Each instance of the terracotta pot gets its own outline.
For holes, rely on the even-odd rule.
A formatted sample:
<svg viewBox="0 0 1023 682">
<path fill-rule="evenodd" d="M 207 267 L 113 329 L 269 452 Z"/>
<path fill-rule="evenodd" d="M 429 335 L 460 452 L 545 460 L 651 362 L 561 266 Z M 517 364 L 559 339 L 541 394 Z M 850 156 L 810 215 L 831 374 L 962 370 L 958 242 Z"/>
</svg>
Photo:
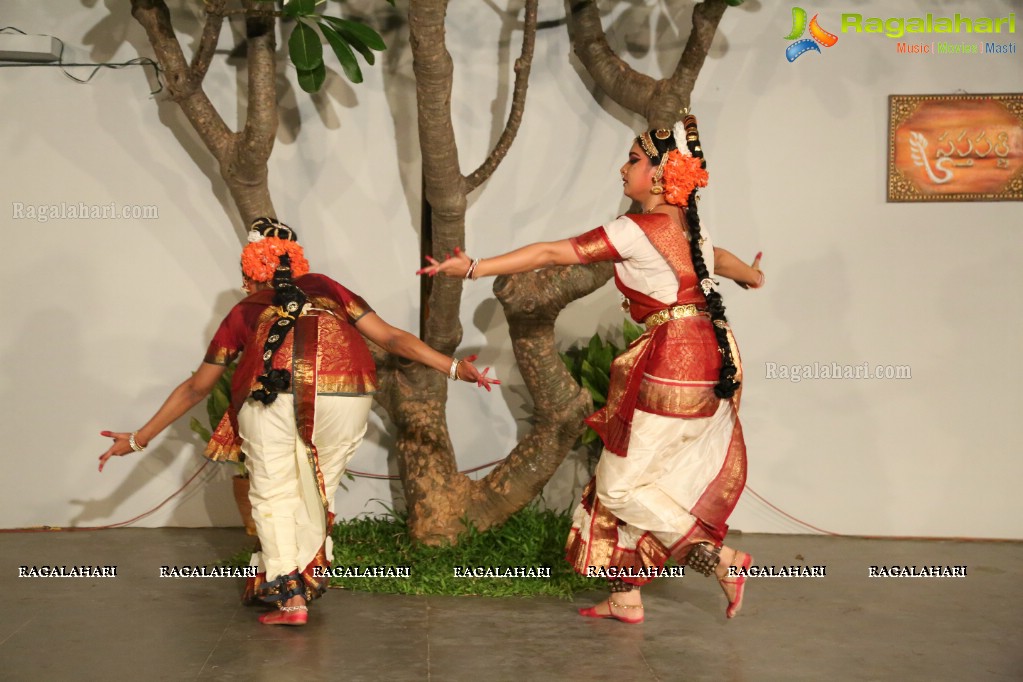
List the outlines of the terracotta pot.
<svg viewBox="0 0 1023 682">
<path fill-rule="evenodd" d="M 249 480 L 246 476 L 236 475 L 233 478 L 233 490 L 235 499 L 246 530 L 246 534 L 250 536 L 256 536 L 257 534 L 255 525 L 252 514 L 252 507 L 249 498 Z"/>
</svg>

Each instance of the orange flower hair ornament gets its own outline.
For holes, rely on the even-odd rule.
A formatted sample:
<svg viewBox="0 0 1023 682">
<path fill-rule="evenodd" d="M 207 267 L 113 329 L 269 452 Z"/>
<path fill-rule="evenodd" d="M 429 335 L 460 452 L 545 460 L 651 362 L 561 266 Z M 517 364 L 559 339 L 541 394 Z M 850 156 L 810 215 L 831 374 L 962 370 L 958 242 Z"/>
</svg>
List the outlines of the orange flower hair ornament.
<svg viewBox="0 0 1023 682">
<path fill-rule="evenodd" d="M 265 237 L 247 244 L 243 250 L 241 257 L 241 266 L 244 275 L 255 282 L 271 282 L 275 271 L 279 264 L 281 255 L 287 254 L 290 259 L 290 264 L 293 277 L 297 278 L 309 272 L 309 265 L 304 255 L 302 247 L 296 242 L 273 237 Z"/>
<path fill-rule="evenodd" d="M 678 149 L 674 149 L 667 153 L 664 161 L 662 178 L 665 199 L 671 204 L 682 207 L 686 207 L 691 193 L 696 187 L 707 187 L 709 175 L 703 165 L 702 159 L 694 157 L 690 154 L 684 154 Z"/>
</svg>

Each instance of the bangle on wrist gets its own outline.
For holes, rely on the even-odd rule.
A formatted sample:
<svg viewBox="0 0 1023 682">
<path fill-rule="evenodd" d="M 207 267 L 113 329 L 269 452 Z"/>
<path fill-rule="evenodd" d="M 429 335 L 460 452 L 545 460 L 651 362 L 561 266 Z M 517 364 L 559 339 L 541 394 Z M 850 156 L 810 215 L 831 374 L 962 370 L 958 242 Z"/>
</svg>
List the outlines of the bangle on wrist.
<svg viewBox="0 0 1023 682">
<path fill-rule="evenodd" d="M 132 432 L 129 437 L 128 441 L 131 448 L 134 452 L 142 452 L 145 450 L 145 446 L 139 445 L 136 439 L 137 432 Z"/>
<path fill-rule="evenodd" d="M 476 259 L 472 259 L 470 264 L 464 277 L 464 279 L 470 280 L 468 279 L 474 280 L 477 278 L 475 272 L 476 269 L 481 259 L 477 258 Z"/>
<path fill-rule="evenodd" d="M 459 364 L 462 361 L 454 357 L 453 357 L 448 374 L 448 378 L 452 381 L 457 381 L 458 377 L 457 373 Z"/>
</svg>

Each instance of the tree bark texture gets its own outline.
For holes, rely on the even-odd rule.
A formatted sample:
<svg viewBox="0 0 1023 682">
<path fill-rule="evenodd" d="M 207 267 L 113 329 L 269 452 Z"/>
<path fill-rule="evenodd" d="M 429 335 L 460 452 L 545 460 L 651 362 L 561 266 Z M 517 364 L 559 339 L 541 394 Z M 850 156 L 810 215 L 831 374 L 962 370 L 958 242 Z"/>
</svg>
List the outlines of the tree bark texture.
<svg viewBox="0 0 1023 682">
<path fill-rule="evenodd" d="M 178 105 L 203 143 L 218 162 L 221 174 L 245 224 L 260 216 L 276 216 L 268 188 L 267 163 L 275 140 L 277 124 L 276 61 L 275 21 L 273 16 L 261 10 L 261 3 L 250 0 L 243 0 L 246 11 L 248 83 L 248 109 L 243 130 L 236 133 L 229 128 L 204 91 L 203 82 L 213 56 L 225 17 L 227 0 L 206 0 L 207 17 L 191 64 L 187 61 L 173 28 L 169 10 L 164 0 L 131 0 L 131 15 L 142 25 L 163 73 L 171 99 Z"/>
<path fill-rule="evenodd" d="M 689 107 L 691 94 L 721 19 L 727 7 L 725 0 L 703 0 L 695 4 L 692 17 L 692 30 L 672 76 L 658 80 L 635 70 L 614 53 L 607 40 L 602 24 L 596 0 L 566 0 L 567 23 L 573 50 L 587 72 L 601 91 L 623 107 L 645 117 L 650 128 L 670 128 L 681 116 L 682 110 Z"/>
<path fill-rule="evenodd" d="M 534 499 L 572 447 L 583 427 L 582 420 L 591 408 L 590 396 L 575 383 L 562 363 L 555 344 L 554 323 L 563 306 L 605 282 L 611 269 L 601 277 L 581 268 L 555 268 L 498 280 L 494 289 L 505 308 L 517 363 L 535 404 L 533 428 L 497 467 L 477 482 L 458 472 L 446 424 L 446 387 L 440 374 L 390 360 L 381 368 L 388 373 L 382 400 L 398 430 L 399 470 L 404 485 L 411 537 L 427 544 L 454 540 L 467 521 L 482 530 L 500 523 Z M 495 170 L 511 146 L 522 118 L 536 32 L 537 0 L 527 0 L 521 57 L 516 61 L 511 111 L 503 132 L 482 166 L 467 177 L 460 170 L 450 106 L 454 66 L 445 44 L 445 22 L 448 0 L 412 0 L 408 16 L 417 92 L 418 122 L 427 200 L 433 211 L 433 253 L 443 255 L 464 244 L 467 195 Z M 454 353 L 461 338 L 460 312 L 461 280 L 438 277 L 433 284 L 424 339 L 444 353 Z"/>
</svg>

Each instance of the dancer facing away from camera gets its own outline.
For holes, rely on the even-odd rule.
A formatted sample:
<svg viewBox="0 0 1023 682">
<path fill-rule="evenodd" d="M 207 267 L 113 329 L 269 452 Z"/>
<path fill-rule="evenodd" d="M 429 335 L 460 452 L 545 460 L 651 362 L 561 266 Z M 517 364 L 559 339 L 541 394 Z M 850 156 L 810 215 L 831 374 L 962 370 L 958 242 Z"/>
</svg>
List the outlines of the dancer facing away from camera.
<svg viewBox="0 0 1023 682">
<path fill-rule="evenodd" d="M 144 426 L 134 433 L 103 431 L 114 443 L 100 458 L 100 472 L 111 457 L 143 451 L 150 440 L 206 397 L 229 365 L 241 354 L 232 382 L 230 407 L 214 433 L 205 454 L 212 459 L 236 461 L 243 450 L 250 479 L 250 499 L 260 545 L 252 560 L 259 574 L 246 584 L 246 600 L 258 598 L 278 608 L 259 617 L 264 624 L 301 625 L 308 621 L 307 603 L 323 594 L 329 578 L 334 495 L 347 464 L 366 432 L 368 415 L 377 382 L 374 363 L 362 334 L 388 351 L 445 373 L 453 380 L 471 381 L 488 390 L 496 383 L 473 365 L 474 356 L 458 359 L 441 354 L 412 335 L 386 323 L 358 296 L 325 275 L 312 273 L 292 229 L 272 218 L 254 220 L 241 259 L 244 289 L 249 295 L 230 310 L 218 329 L 198 370 L 170 393 L 165 403 Z"/>
<path fill-rule="evenodd" d="M 741 609 L 745 576 L 729 576 L 729 567 L 749 569 L 752 556 L 723 545 L 729 517 L 745 485 L 746 449 L 737 415 L 741 374 L 739 355 L 710 272 L 732 279 L 745 288 L 760 288 L 764 282 L 758 255 L 750 267 L 725 250 L 713 247 L 696 214 L 696 188 L 706 186 L 707 174 L 694 118 L 688 115 L 672 129 L 651 130 L 638 135 L 621 170 L 625 195 L 642 206 L 643 214 L 629 214 L 572 239 L 532 244 L 493 258 L 471 259 L 462 251 L 440 263 L 432 257 L 420 273 L 467 278 L 518 273 L 546 266 L 614 261 L 616 283 L 634 320 L 645 323 L 646 332 L 612 363 L 607 405 L 585 421 L 601 436 L 605 450 L 574 514 L 565 553 L 577 572 L 608 577 L 611 596 L 580 615 L 640 624 L 644 619 L 640 590 L 669 559 L 705 575 L 715 574 L 728 600 L 726 616 L 732 619 Z"/>
</svg>

